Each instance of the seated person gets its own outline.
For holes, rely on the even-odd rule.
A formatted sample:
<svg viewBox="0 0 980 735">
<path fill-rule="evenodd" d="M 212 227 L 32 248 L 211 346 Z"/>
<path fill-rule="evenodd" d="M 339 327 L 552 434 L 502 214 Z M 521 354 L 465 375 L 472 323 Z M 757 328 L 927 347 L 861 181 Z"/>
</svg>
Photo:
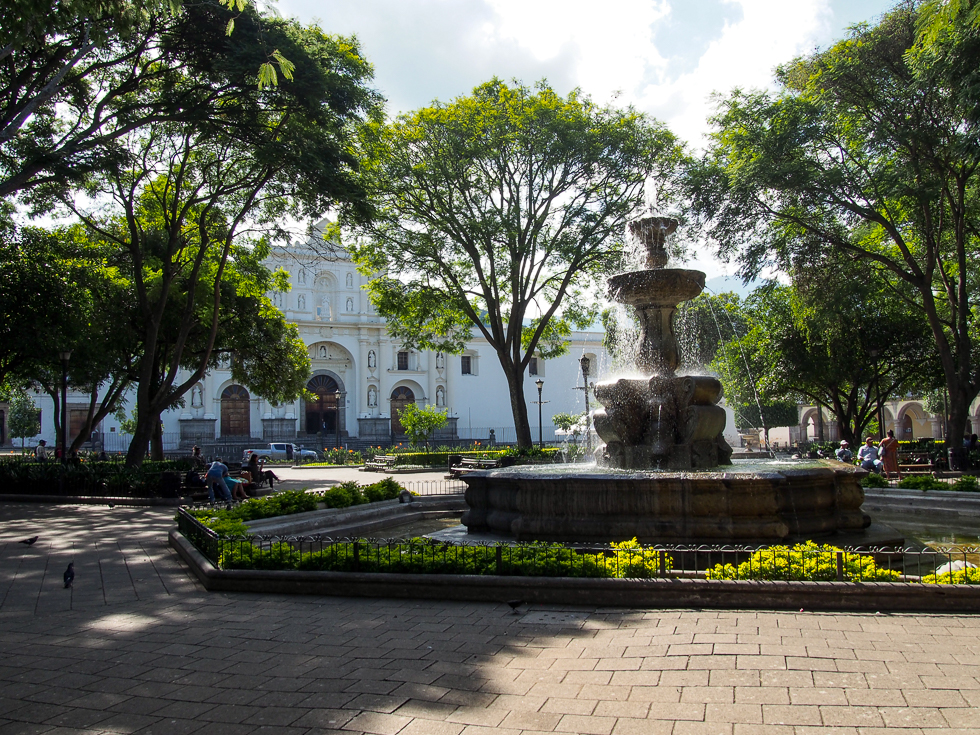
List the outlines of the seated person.
<svg viewBox="0 0 980 735">
<path fill-rule="evenodd" d="M 849 442 L 843 439 L 840 443 L 840 447 L 835 451 L 835 455 L 838 461 L 849 463 L 853 462 L 853 453 L 849 448 Z"/>
<path fill-rule="evenodd" d="M 207 483 L 201 476 L 199 472 L 195 470 L 189 470 L 185 476 L 185 484 L 188 488 L 197 489 L 201 489 L 207 487 Z"/>
<path fill-rule="evenodd" d="M 880 473 L 882 465 L 878 452 L 878 448 L 874 443 L 874 439 L 870 436 L 866 438 L 865 443 L 858 452 L 858 460 L 862 468 L 872 472 Z"/>
<path fill-rule="evenodd" d="M 245 500 L 249 499 L 246 489 L 247 485 L 251 483 L 251 479 L 247 472 L 243 472 L 241 478 L 233 478 L 227 475 L 224 479 L 229 491 L 231 492 L 232 499 Z"/>
<path fill-rule="evenodd" d="M 264 462 L 260 463 L 258 455 L 254 453 L 250 455 L 246 468 L 253 479 L 256 488 L 260 487 L 265 481 L 269 481 L 269 487 L 274 489 L 274 482 L 280 480 L 271 470 L 267 471 L 263 470 Z"/>
</svg>

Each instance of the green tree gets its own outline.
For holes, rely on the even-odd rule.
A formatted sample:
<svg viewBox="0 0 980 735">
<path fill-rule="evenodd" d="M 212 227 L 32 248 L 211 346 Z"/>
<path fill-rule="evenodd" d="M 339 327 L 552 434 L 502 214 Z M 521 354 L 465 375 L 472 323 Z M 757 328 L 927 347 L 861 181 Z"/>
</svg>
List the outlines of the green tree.
<svg viewBox="0 0 980 735">
<path fill-rule="evenodd" d="M 261 227 L 275 236 L 284 217 L 308 217 L 334 206 L 353 222 L 369 216 L 370 207 L 358 177 L 354 133 L 367 117 L 379 115 L 379 97 L 365 85 L 372 73 L 353 40 L 328 35 L 288 20 L 260 19 L 265 37 L 300 62 L 293 81 L 259 90 L 239 68 L 222 63 L 221 46 L 245 43 L 251 36 L 228 38 L 208 24 L 189 29 L 179 41 L 203 56 L 215 49 L 217 62 L 209 69 L 214 119 L 201 119 L 192 126 L 162 124 L 132 132 L 125 144 L 133 163 L 107 170 L 96 179 L 90 193 L 113 201 L 109 213 L 84 211 L 73 199 L 65 202 L 78 215 L 99 247 L 113 251 L 111 258 L 130 282 L 133 296 L 132 319 L 140 349 L 133 372 L 137 390 L 137 420 L 127 464 L 138 464 L 149 441 L 155 456 L 161 455 L 160 412 L 180 404 L 183 395 L 217 362 L 219 352 L 233 352 L 232 375 L 246 384 L 261 384 L 261 391 L 273 402 L 294 399 L 310 366 L 295 329 L 285 324 L 264 293 L 289 289 L 284 276 L 270 274 L 260 265 L 268 250 L 264 241 L 248 242 L 240 231 Z M 202 78 L 187 81 L 193 91 L 201 87 Z"/>
<path fill-rule="evenodd" d="M 911 298 L 930 329 L 950 397 L 949 436 L 964 433 L 969 405 L 980 389 L 975 320 L 978 231 L 980 146 L 971 118 L 976 109 L 963 104 L 955 89 L 915 68 L 910 51 L 916 42 L 916 6 L 903 3 L 873 27 L 857 26 L 847 39 L 824 51 L 797 60 L 778 70 L 779 93 L 736 91 L 722 101 L 710 147 L 703 160 L 688 173 L 687 190 L 700 223 L 723 252 L 740 257 L 743 275 L 756 274 L 769 265 L 789 270 L 794 260 L 830 249 L 853 262 L 853 277 L 865 280 L 879 278 L 903 298 Z"/>
<path fill-rule="evenodd" d="M 899 297 L 880 288 L 880 282 L 856 280 L 843 263 L 831 257 L 816 272 L 797 271 L 793 286 L 781 286 L 771 283 L 753 293 L 747 302 L 748 330 L 744 337 L 723 346 L 713 366 L 721 376 L 731 405 L 749 422 L 758 414 L 758 403 L 763 403 L 762 420 L 764 426 L 780 425 L 789 415 L 787 403 L 793 406 L 791 423 L 796 424 L 795 406 L 798 401 L 818 404 L 835 416 L 841 437 L 854 442 L 874 417 L 878 390 L 883 399 L 934 383 L 938 372 L 931 338 L 925 326 Z"/>
<path fill-rule="evenodd" d="M 9 397 L 9 403 L 10 409 L 8 419 L 8 427 L 11 438 L 22 438 L 22 453 L 24 449 L 24 439 L 36 436 L 41 430 L 40 413 L 32 398 L 25 390 L 13 390 Z"/>
<path fill-rule="evenodd" d="M 277 84 L 276 68 L 288 79 L 292 79 L 292 66 L 262 29 L 254 7 L 238 0 L 184 4 L 177 0 L 11 0 L 5 4 L 4 22 L 0 27 L 0 197 L 27 192 L 38 208 L 46 208 L 53 192 L 63 192 L 83 181 L 90 174 L 125 157 L 121 142 L 133 129 L 166 122 L 202 120 L 203 110 L 184 85 L 179 91 L 174 84 L 179 73 L 196 80 L 216 63 L 236 64 L 252 85 Z M 235 43 L 217 43 L 204 54 L 181 42 L 184 37 L 206 31 L 214 35 L 226 33 L 237 20 Z M 171 94 L 150 94 L 152 90 L 167 90 Z M 204 79 L 199 91 L 207 90 L 208 81 Z"/>
<path fill-rule="evenodd" d="M 662 194 L 681 154 L 677 141 L 667 130 L 633 110 L 602 109 L 575 91 L 563 98 L 542 82 L 534 90 L 522 85 L 509 86 L 495 79 L 475 89 L 472 95 L 420 110 L 373 129 L 371 168 L 379 214 L 374 223 L 357 231 L 363 238 L 348 248 L 364 273 L 372 277 L 369 286 L 373 305 L 387 319 L 389 331 L 412 347 L 459 353 L 475 328 L 491 345 L 506 377 L 519 446 L 533 445 L 522 378 L 532 355 L 551 358 L 563 352 L 572 327 L 590 324 L 596 313 L 587 294 L 596 292 L 595 277 L 619 258 L 625 223 L 643 202 L 645 181 L 653 178 Z"/>
<path fill-rule="evenodd" d="M 417 404 L 412 403 L 405 406 L 399 413 L 399 419 L 411 443 L 416 446 L 421 446 L 424 441 L 427 449 L 429 439 L 432 433 L 445 425 L 449 415 L 445 409 L 440 410 L 432 406 L 425 406 L 420 408 Z"/>
</svg>

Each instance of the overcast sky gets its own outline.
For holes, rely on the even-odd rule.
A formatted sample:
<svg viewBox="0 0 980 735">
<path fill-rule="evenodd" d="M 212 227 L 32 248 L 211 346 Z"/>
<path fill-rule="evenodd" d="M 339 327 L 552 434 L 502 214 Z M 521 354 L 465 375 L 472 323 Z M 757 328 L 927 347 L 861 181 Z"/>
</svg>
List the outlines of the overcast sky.
<svg viewBox="0 0 980 735">
<path fill-rule="evenodd" d="M 468 94 L 474 87 L 494 76 L 531 83 L 545 77 L 561 95 L 578 86 L 598 103 L 631 104 L 665 122 L 675 134 L 695 147 L 702 147 L 713 92 L 725 93 L 735 87 L 754 88 L 769 86 L 774 67 L 800 54 L 828 46 L 855 23 L 874 20 L 894 5 L 897 0 L 607 0 L 604 4 L 593 0 L 278 0 L 279 13 L 316 23 L 329 32 L 356 35 L 375 70 L 375 85 L 387 99 L 390 115 Z M 705 257 L 694 261 L 712 276 L 733 270 Z"/>
</svg>

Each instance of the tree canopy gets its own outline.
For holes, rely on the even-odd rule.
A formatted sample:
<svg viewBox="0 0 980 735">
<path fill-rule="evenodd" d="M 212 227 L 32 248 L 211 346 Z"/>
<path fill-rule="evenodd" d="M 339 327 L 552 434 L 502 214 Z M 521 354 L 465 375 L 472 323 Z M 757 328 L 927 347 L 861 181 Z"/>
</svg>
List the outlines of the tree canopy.
<svg viewBox="0 0 980 735">
<path fill-rule="evenodd" d="M 519 445 L 532 446 L 523 387 L 524 372 L 534 352 L 546 358 L 563 353 L 570 330 L 593 322 L 595 278 L 619 258 L 626 221 L 644 202 L 644 182 L 654 179 L 663 193 L 682 152 L 675 138 L 663 127 L 631 109 L 601 108 L 576 91 L 563 98 L 542 81 L 533 89 L 518 83 L 511 86 L 495 79 L 475 89 L 472 95 L 419 110 L 370 129 L 370 170 L 378 215 L 371 225 L 359 229 L 350 251 L 370 281 L 371 300 L 394 336 L 417 348 L 459 352 L 474 330 L 488 340 L 507 378 Z"/>
<path fill-rule="evenodd" d="M 721 101 L 711 144 L 701 163 L 691 169 L 685 183 L 697 220 L 723 253 L 737 256 L 747 277 L 771 266 L 789 271 L 797 260 L 811 260 L 828 248 L 853 263 L 854 278 L 879 279 L 899 298 L 910 299 L 929 326 L 950 395 L 949 435 L 963 434 L 969 405 L 980 389 L 980 366 L 977 357 L 975 262 L 978 244 L 980 140 L 971 121 L 976 111 L 951 83 L 951 76 L 910 53 L 917 41 L 917 8 L 903 3 L 874 26 L 859 26 L 832 48 L 798 59 L 777 70 L 778 93 L 736 91 Z"/>
</svg>

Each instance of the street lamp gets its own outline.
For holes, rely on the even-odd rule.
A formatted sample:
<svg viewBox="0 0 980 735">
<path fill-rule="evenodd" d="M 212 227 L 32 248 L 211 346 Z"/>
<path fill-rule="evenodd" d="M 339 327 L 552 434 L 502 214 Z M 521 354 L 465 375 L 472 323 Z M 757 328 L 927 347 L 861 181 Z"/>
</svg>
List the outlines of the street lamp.
<svg viewBox="0 0 980 735">
<path fill-rule="evenodd" d="M 591 454 L 590 418 L 589 397 L 589 384 L 588 380 L 590 365 L 590 361 L 588 357 L 583 355 L 580 360 L 580 364 L 584 381 L 584 385 L 583 389 L 585 396 L 586 427 L 586 443 L 587 453 Z"/>
<path fill-rule="evenodd" d="M 539 377 L 535 382 L 538 392 L 538 399 L 537 403 L 539 407 L 539 448 L 543 448 L 542 423 L 542 405 L 546 402 L 542 400 L 542 391 L 544 383 L 543 379 Z"/>
<path fill-rule="evenodd" d="M 340 405 L 342 393 L 339 389 L 336 392 L 335 417 L 335 432 L 336 438 L 334 447 L 339 448 L 340 444 Z"/>
<path fill-rule="evenodd" d="M 62 363 L 62 383 L 61 416 L 62 423 L 61 432 L 61 457 L 62 463 L 67 463 L 67 447 L 68 427 L 67 404 L 67 388 L 68 366 L 72 350 L 65 350 L 58 353 Z"/>
</svg>

